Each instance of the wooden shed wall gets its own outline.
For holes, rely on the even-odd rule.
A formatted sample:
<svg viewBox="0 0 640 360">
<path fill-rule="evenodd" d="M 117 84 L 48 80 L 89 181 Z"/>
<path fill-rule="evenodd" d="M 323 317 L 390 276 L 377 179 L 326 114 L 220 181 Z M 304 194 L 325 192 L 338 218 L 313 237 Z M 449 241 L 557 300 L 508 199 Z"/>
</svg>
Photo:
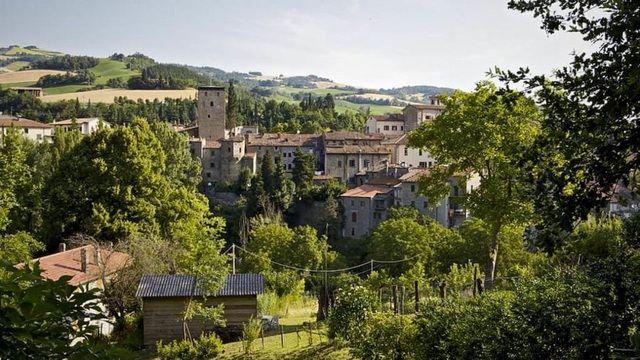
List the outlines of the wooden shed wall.
<svg viewBox="0 0 640 360">
<path fill-rule="evenodd" d="M 165 344 L 173 340 L 183 340 L 183 325 L 181 320 L 188 298 L 182 297 L 171 297 L 167 298 L 143 298 L 144 346 L 155 346 L 156 342 L 162 339 Z M 207 299 L 207 305 L 217 305 L 224 302 L 224 315 L 227 327 L 239 326 L 248 321 L 251 315 L 257 316 L 257 296 L 218 297 Z M 203 322 L 201 317 L 194 317 L 188 324 L 192 337 L 198 337 L 202 331 L 214 331 L 214 325 L 209 321 Z"/>
</svg>

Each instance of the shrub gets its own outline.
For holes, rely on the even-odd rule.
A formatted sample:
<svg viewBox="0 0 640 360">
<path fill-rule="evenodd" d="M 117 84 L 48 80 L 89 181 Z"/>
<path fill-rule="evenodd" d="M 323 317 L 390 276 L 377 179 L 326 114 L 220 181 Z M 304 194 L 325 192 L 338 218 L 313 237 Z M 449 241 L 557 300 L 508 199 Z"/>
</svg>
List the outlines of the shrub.
<svg viewBox="0 0 640 360">
<path fill-rule="evenodd" d="M 245 353 L 249 353 L 253 350 L 253 346 L 255 342 L 259 337 L 262 329 L 262 326 L 260 322 L 252 316 L 251 316 L 248 323 L 244 323 L 243 326 L 242 341 Z"/>
<path fill-rule="evenodd" d="M 357 358 L 368 359 L 414 359 L 413 352 L 416 327 L 408 317 L 381 313 L 376 314 L 371 314 L 367 319 L 365 326 L 365 331 L 366 335 L 359 341 L 351 343 L 352 352 Z"/>
<path fill-rule="evenodd" d="M 366 336 L 364 326 L 367 317 L 373 310 L 378 308 L 377 297 L 375 293 L 361 286 L 355 286 L 345 289 L 340 289 L 336 293 L 334 306 L 329 309 L 328 326 L 328 334 L 329 338 L 341 338 L 349 342 L 356 341 Z"/>
<path fill-rule="evenodd" d="M 213 333 L 208 335 L 204 334 L 193 342 L 186 340 L 177 341 L 175 340 L 165 345 L 163 345 L 161 340 L 157 344 L 157 351 L 158 357 L 162 360 L 178 360 L 183 359 L 204 360 L 211 359 L 219 355 L 222 349 L 222 342 L 216 334 Z"/>
</svg>

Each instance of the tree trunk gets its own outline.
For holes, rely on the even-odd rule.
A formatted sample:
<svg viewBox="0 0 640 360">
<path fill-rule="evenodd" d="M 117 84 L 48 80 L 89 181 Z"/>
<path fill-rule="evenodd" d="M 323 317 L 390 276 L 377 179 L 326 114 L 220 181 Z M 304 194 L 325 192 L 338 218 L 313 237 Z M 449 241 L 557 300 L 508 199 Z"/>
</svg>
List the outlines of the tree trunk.
<svg viewBox="0 0 640 360">
<path fill-rule="evenodd" d="M 498 239 L 498 235 L 502 225 L 500 221 L 494 223 L 491 234 L 491 242 L 490 255 L 486 266 L 485 275 L 485 289 L 489 290 L 493 288 L 493 282 L 495 271 L 498 253 L 499 247 Z"/>
</svg>

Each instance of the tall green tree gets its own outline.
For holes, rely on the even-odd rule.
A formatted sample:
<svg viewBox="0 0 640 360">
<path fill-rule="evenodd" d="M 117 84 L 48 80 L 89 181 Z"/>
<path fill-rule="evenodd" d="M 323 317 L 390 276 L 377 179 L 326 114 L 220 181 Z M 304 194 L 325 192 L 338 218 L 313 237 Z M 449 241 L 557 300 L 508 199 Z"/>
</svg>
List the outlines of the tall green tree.
<svg viewBox="0 0 640 360">
<path fill-rule="evenodd" d="M 30 182 L 31 178 L 31 173 L 26 161 L 27 154 L 21 145 L 22 138 L 17 129 L 11 126 L 1 140 L 0 145 L 0 234 L 3 234 L 5 230 L 10 224 L 10 210 L 19 205 L 17 192 L 19 188 Z"/>
<path fill-rule="evenodd" d="M 137 232 L 159 233 L 159 226 L 157 216 L 159 208 L 167 202 L 170 186 L 164 175 L 165 167 L 165 156 L 160 143 L 145 120 L 137 119 L 129 127 L 117 127 L 113 129 L 102 129 L 91 135 L 83 138 L 73 151 L 64 155 L 44 190 L 46 207 L 45 212 L 48 239 L 54 243 L 62 238 L 77 232 L 82 232 L 104 240 L 115 241 Z"/>
<path fill-rule="evenodd" d="M 261 166 L 260 175 L 265 193 L 269 194 L 273 193 L 275 186 L 275 180 L 274 157 L 270 149 L 267 149 L 264 155 L 261 160 Z"/>
<path fill-rule="evenodd" d="M 614 185 L 619 182 L 633 187 L 637 187 L 637 171 L 640 167 L 640 144 L 638 140 L 640 111 L 640 78 L 637 73 L 640 62 L 638 47 L 640 39 L 640 5 L 637 1 L 510 0 L 508 7 L 530 15 L 541 20 L 541 28 L 548 34 L 567 32 L 580 34 L 585 43 L 590 43 L 589 52 L 576 52 L 568 65 L 555 70 L 551 76 L 532 74 L 526 69 L 498 73 L 504 81 L 523 81 L 527 89 L 534 92 L 544 114 L 543 131 L 529 155 L 532 181 L 535 186 L 537 212 L 542 215 L 540 244 L 550 253 L 565 242 L 566 236 L 578 219 L 585 219 L 590 212 L 603 207 Z"/>
<path fill-rule="evenodd" d="M 170 129 L 166 123 L 162 122 L 153 122 L 150 126 L 151 130 L 160 143 L 165 156 L 165 162 L 164 175 L 167 180 L 172 186 L 177 187 L 183 186 L 187 188 L 195 190 L 195 187 L 202 181 L 201 172 L 201 162 L 192 158 L 189 149 L 189 142 L 187 136 Z"/>
<path fill-rule="evenodd" d="M 228 129 L 234 129 L 238 125 L 239 115 L 239 104 L 233 80 L 229 80 L 228 93 L 227 95 L 228 99 L 226 107 L 226 125 Z"/>
<path fill-rule="evenodd" d="M 304 152 L 301 148 L 297 148 L 294 155 L 293 166 L 292 179 L 295 185 L 296 193 L 297 196 L 301 201 L 306 202 L 312 200 L 313 177 L 315 173 L 315 157 L 312 153 Z"/>
<path fill-rule="evenodd" d="M 274 176 L 275 184 L 271 197 L 274 205 L 281 211 L 284 212 L 289 209 L 293 201 L 293 197 L 295 189 L 295 186 L 292 180 L 287 178 L 281 156 L 277 156 L 275 159 L 275 172 Z"/>
<path fill-rule="evenodd" d="M 504 225 L 522 223 L 530 220 L 533 209 L 532 203 L 525 190 L 526 179 L 527 175 L 518 164 L 522 153 L 532 145 L 539 133 L 539 112 L 534 102 L 519 92 L 513 91 L 498 92 L 495 85 L 489 82 L 479 82 L 474 93 L 456 92 L 451 96 L 441 97 L 441 101 L 447 106 L 444 113 L 431 122 L 426 122 L 409 135 L 409 143 L 414 147 L 425 149 L 437 160 L 438 165 L 430 170 L 430 175 L 420 180 L 420 192 L 432 199 L 440 199 L 451 194 L 447 180 L 457 174 L 473 171 L 480 177 L 480 186 L 467 195 L 466 202 L 474 216 L 484 220 L 491 228 L 491 240 L 490 255 L 485 272 L 487 280 L 491 281 L 494 276 L 499 247 L 499 234 Z"/>
</svg>

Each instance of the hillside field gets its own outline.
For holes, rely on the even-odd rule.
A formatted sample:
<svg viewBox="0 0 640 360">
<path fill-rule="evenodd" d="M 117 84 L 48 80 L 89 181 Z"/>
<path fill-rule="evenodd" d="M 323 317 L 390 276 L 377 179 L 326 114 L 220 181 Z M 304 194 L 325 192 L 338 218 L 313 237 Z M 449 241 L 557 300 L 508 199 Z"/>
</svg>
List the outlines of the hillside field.
<svg viewBox="0 0 640 360">
<path fill-rule="evenodd" d="M 109 103 L 113 103 L 115 97 L 120 96 L 135 100 L 140 99 L 153 101 L 155 99 L 163 100 L 165 98 L 190 98 L 195 99 L 197 91 L 195 89 L 177 90 L 136 90 L 114 89 L 103 89 L 103 90 L 63 93 L 53 95 L 49 95 L 48 90 L 45 91 L 45 96 L 40 99 L 45 102 L 53 102 L 61 100 L 76 99 L 83 103 L 91 101 L 93 103 L 98 102 Z M 77 85 L 80 87 L 85 87 L 87 86 Z"/>
<path fill-rule="evenodd" d="M 17 71 L 2 73 L 0 73 L 0 84 L 25 83 L 30 82 L 32 86 L 41 77 L 45 75 L 54 74 L 64 74 L 64 71 L 52 70 L 42 70 L 38 69 L 36 70 Z"/>
</svg>

